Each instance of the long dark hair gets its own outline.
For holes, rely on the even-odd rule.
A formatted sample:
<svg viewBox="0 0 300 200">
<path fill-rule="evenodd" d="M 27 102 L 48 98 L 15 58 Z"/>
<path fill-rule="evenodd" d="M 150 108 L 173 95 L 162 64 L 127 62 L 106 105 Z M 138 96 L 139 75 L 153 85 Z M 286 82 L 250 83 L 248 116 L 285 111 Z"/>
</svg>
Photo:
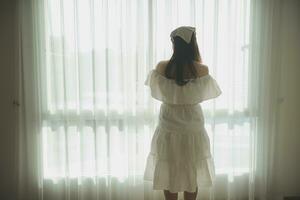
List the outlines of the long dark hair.
<svg viewBox="0 0 300 200">
<path fill-rule="evenodd" d="M 186 81 L 184 76 L 184 72 L 187 72 L 187 74 L 191 74 L 191 78 L 196 78 L 197 76 L 197 71 L 194 65 L 194 61 L 196 61 L 200 63 L 202 63 L 201 57 L 199 51 L 196 39 L 195 32 L 194 32 L 191 38 L 191 39 L 190 43 L 186 43 L 183 39 L 177 36 L 173 38 L 172 37 L 173 47 L 173 54 L 168 63 L 166 66 L 165 72 L 165 76 L 170 79 L 175 79 L 176 84 L 180 86 L 186 85 L 185 84 L 189 81 Z M 175 71 L 175 78 L 174 75 L 172 77 L 172 73 L 174 74 Z M 185 68 L 186 70 L 183 69 Z"/>
</svg>

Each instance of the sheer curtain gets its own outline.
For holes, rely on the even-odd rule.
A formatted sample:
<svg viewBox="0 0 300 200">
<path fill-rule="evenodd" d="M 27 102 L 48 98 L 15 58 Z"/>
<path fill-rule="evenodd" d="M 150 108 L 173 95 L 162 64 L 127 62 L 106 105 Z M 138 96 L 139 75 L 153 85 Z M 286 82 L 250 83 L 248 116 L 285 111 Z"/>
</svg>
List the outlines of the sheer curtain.
<svg viewBox="0 0 300 200">
<path fill-rule="evenodd" d="M 251 87 L 249 91 L 251 95 L 250 106 L 251 116 L 255 116 L 255 133 L 253 136 L 253 150 L 254 155 L 253 160 L 255 164 L 253 170 L 255 196 L 261 199 L 274 199 L 274 195 L 272 190 L 272 186 L 274 173 L 274 159 L 276 147 L 275 145 L 278 137 L 278 117 L 279 107 L 283 100 L 279 95 L 280 79 L 280 67 L 282 50 L 281 45 L 281 36 L 286 30 L 280 30 L 280 26 L 282 22 L 281 16 L 283 1 L 279 0 L 268 0 L 264 1 L 258 0 L 252 0 L 251 7 L 251 28 L 250 37 L 251 43 L 250 52 L 250 67 Z"/>
<path fill-rule="evenodd" d="M 153 191 L 150 183 L 142 181 L 146 156 L 150 149 L 151 138 L 157 122 L 160 103 L 150 97 L 149 92 L 143 84 L 147 73 L 160 60 L 170 58 L 172 49 L 169 33 L 175 28 L 181 25 L 190 25 L 196 27 L 198 43 L 202 57 L 221 87 L 223 94 L 217 99 L 202 104 L 206 120 L 206 127 L 210 137 L 217 175 L 214 187 L 210 190 L 205 191 L 200 188 L 198 199 L 254 199 L 257 155 L 257 120 L 258 116 L 257 103 L 259 86 L 257 82 L 260 59 L 249 53 L 251 28 L 264 29 L 258 25 L 251 26 L 251 8 L 255 8 L 255 12 L 262 13 L 260 2 L 252 5 L 252 1 L 214 0 L 167 1 L 153 0 L 33 0 L 20 2 L 20 21 L 22 52 L 21 74 L 24 109 L 22 110 L 21 121 L 19 161 L 20 165 L 19 178 L 19 189 L 20 199 L 25 196 L 29 199 L 131 199 L 164 199 L 161 191 Z M 256 63 L 250 62 L 250 58 L 256 59 Z"/>
</svg>

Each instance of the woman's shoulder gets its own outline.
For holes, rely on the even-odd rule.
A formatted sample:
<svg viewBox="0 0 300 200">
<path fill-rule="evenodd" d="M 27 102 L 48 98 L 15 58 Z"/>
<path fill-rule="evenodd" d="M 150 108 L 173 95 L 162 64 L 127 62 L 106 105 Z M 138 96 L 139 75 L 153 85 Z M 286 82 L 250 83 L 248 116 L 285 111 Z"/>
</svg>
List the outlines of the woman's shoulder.
<svg viewBox="0 0 300 200">
<path fill-rule="evenodd" d="M 164 75 L 165 70 L 167 65 L 169 61 L 170 60 L 162 60 L 158 62 L 155 68 L 156 71 L 163 75 Z"/>
<path fill-rule="evenodd" d="M 194 64 L 195 68 L 197 71 L 197 73 L 199 77 L 204 76 L 208 74 L 209 74 L 209 70 L 208 66 L 204 64 L 197 61 L 195 61 Z M 167 65 L 169 61 L 170 60 L 162 60 L 158 62 L 155 68 L 156 71 L 162 75 L 164 75 L 165 70 Z"/>
<path fill-rule="evenodd" d="M 204 64 L 197 61 L 195 61 L 194 64 L 195 68 L 197 71 L 197 73 L 199 77 L 204 76 L 208 74 L 209 74 L 209 70 L 208 66 Z"/>
</svg>

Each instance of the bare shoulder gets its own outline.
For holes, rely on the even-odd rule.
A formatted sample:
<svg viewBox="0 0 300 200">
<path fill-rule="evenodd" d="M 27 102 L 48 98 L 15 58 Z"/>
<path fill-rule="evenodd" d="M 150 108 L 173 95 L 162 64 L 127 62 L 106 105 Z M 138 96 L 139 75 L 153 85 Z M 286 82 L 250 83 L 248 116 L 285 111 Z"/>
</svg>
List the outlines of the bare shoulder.
<svg viewBox="0 0 300 200">
<path fill-rule="evenodd" d="M 168 65 L 169 60 L 164 60 L 159 62 L 157 63 L 159 64 L 157 64 L 155 69 L 161 74 L 164 75 L 165 70 L 167 63 Z"/>
<path fill-rule="evenodd" d="M 195 66 L 199 77 L 204 76 L 209 74 L 209 69 L 207 65 L 201 63 L 195 62 Z"/>
<path fill-rule="evenodd" d="M 207 65 L 197 62 L 195 62 L 195 66 L 197 71 L 197 73 L 199 77 L 204 76 L 208 74 L 209 74 L 209 69 Z M 169 61 L 170 60 L 163 60 L 159 62 L 158 62 L 155 69 L 156 69 L 156 71 L 163 75 L 164 75 L 166 67 Z"/>
</svg>

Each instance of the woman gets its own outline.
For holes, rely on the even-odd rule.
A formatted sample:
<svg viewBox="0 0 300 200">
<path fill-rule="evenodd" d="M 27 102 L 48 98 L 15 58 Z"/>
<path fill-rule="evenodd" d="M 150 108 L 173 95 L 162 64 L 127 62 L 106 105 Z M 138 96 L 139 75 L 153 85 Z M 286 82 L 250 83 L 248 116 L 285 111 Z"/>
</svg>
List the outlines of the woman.
<svg viewBox="0 0 300 200">
<path fill-rule="evenodd" d="M 163 102 L 160 108 L 159 123 L 155 130 L 151 144 L 151 150 L 148 156 L 144 176 L 144 180 L 153 181 L 153 189 L 158 190 L 164 190 L 164 195 L 166 200 L 178 199 L 178 192 L 184 192 L 184 196 L 185 200 L 193 200 L 197 197 L 198 187 L 208 187 L 212 185 L 214 176 L 214 166 L 210 150 L 210 145 L 208 136 L 204 126 L 204 119 L 200 102 L 219 96 L 221 91 L 216 81 L 209 73 L 208 67 L 202 64 L 196 40 L 195 28 L 183 26 L 176 29 L 171 33 L 171 38 L 173 45 L 173 54 L 169 61 L 162 61 L 157 64 L 156 68 L 150 71 L 144 84 L 150 87 L 152 97 Z"/>
</svg>

